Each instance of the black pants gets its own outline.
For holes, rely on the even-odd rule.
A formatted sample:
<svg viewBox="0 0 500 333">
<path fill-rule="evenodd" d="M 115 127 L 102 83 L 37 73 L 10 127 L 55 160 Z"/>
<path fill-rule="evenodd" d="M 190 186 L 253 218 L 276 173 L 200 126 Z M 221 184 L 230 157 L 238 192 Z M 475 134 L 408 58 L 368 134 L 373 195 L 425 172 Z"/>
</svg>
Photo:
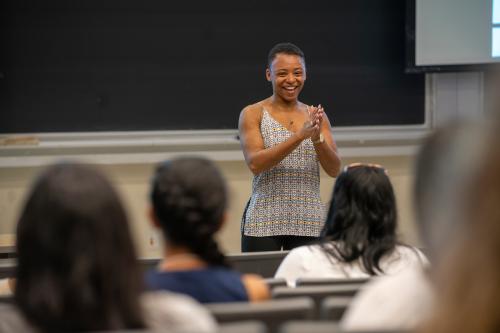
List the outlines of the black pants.
<svg viewBox="0 0 500 333">
<path fill-rule="evenodd" d="M 280 236 L 256 237 L 243 235 L 244 227 L 242 229 L 241 250 L 243 252 L 277 251 L 286 250 L 290 250 L 296 247 L 309 244 L 318 241 L 319 237 L 297 236 L 284 235 Z M 244 226 L 247 210 L 250 203 L 250 199 L 247 203 L 242 216 L 242 226 Z"/>
<path fill-rule="evenodd" d="M 285 250 L 290 250 L 296 247 L 316 242 L 318 239 L 317 237 L 295 236 L 287 236 L 289 235 L 279 236 L 259 237 L 247 236 L 242 234 L 242 238 L 241 247 L 242 252 L 276 251 Z"/>
</svg>

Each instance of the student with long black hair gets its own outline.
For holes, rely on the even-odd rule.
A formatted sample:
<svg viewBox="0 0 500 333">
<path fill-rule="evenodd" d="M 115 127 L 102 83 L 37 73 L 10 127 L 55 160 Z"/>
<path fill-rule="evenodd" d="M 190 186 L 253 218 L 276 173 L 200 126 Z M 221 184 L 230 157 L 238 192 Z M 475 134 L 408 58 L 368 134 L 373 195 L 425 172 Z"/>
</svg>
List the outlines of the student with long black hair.
<svg viewBox="0 0 500 333">
<path fill-rule="evenodd" d="M 425 267 L 416 266 L 396 274 L 388 275 L 370 281 L 356 296 L 343 316 L 340 324 L 343 331 L 412 331 L 430 316 L 438 312 L 442 307 L 435 308 L 436 273 L 444 263 L 448 262 L 447 253 L 470 222 L 476 220 L 464 218 L 463 208 L 472 201 L 467 197 L 485 149 L 484 140 L 485 128 L 479 123 L 452 122 L 443 127 L 437 129 L 424 140 L 415 159 L 413 195 L 415 207 L 416 226 L 423 246 L 432 265 Z M 461 332 L 480 332 L 473 329 L 454 329 Z M 451 316 L 444 320 L 451 323 Z M 447 279 L 444 283 L 449 284 L 452 279 Z M 450 312 L 455 316 L 459 312 Z M 430 330 L 437 333 L 440 330 Z M 476 247 L 472 252 L 477 253 Z M 480 309 L 481 314 L 486 313 Z"/>
<path fill-rule="evenodd" d="M 414 264 L 422 264 L 426 262 L 425 256 L 415 248 L 403 245 L 398 241 L 396 233 L 397 221 L 397 212 L 394 192 L 386 170 L 382 166 L 371 164 L 365 164 L 356 163 L 347 166 L 337 179 L 334 188 L 327 218 L 318 244 L 296 248 L 290 252 L 279 267 L 275 276 L 285 278 L 290 285 L 294 285 L 296 279 L 305 277 L 360 278 L 376 275 L 396 273 Z"/>
</svg>

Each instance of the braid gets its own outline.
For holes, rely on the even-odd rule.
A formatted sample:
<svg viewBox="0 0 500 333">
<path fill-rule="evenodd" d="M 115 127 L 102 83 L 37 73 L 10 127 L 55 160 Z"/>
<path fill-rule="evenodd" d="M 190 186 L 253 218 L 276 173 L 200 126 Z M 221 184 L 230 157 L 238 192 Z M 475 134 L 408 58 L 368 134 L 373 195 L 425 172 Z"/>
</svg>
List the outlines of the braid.
<svg viewBox="0 0 500 333">
<path fill-rule="evenodd" d="M 184 198 L 183 202 L 188 202 L 192 205 L 189 207 L 179 207 L 183 211 L 179 211 L 179 219 L 182 229 L 185 233 L 182 237 L 186 246 L 210 265 L 230 267 L 226 261 L 225 257 L 219 249 L 218 245 L 214 238 L 215 233 L 218 231 L 222 217 L 222 209 L 220 212 L 205 201 L 201 201 L 202 198 L 198 197 L 189 201 Z"/>
<path fill-rule="evenodd" d="M 168 240 L 174 244 L 186 246 L 208 264 L 216 266 L 229 266 L 214 237 L 215 233 L 219 230 L 226 207 L 227 196 L 224 179 L 213 164 L 207 160 L 198 158 L 183 158 L 161 164 L 158 168 L 154 179 L 151 197 L 156 216 L 160 222 L 163 232 Z"/>
<path fill-rule="evenodd" d="M 199 241 L 193 244 L 192 251 L 200 257 L 210 265 L 217 266 L 229 267 L 230 266 L 227 261 L 226 258 L 220 250 L 217 243 L 212 237 L 209 237 L 205 239 L 199 239 Z"/>
</svg>

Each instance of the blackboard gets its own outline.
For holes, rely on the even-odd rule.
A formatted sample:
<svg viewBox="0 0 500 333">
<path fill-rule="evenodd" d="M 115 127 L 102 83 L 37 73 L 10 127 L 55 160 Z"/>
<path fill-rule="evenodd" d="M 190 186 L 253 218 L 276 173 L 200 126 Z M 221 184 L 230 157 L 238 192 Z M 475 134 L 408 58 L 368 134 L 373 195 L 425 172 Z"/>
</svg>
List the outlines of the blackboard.
<svg viewBox="0 0 500 333">
<path fill-rule="evenodd" d="M 264 75 L 267 53 L 276 42 L 289 41 L 301 46 L 306 56 L 308 78 L 300 99 L 307 104 L 323 104 L 334 126 L 399 125 L 423 124 L 425 120 L 424 104 L 425 98 L 424 75 L 404 73 L 405 47 L 405 2 L 400 0 L 303 1 L 289 0 L 208 1 L 202 0 L 173 1 L 155 0 L 96 0 L 74 1 L 60 0 L 30 1 L 6 0 L 0 5 L 2 30 L 0 37 L 0 133 L 173 130 L 186 129 L 236 129 L 240 111 L 244 106 L 267 97 L 273 92 Z"/>
</svg>

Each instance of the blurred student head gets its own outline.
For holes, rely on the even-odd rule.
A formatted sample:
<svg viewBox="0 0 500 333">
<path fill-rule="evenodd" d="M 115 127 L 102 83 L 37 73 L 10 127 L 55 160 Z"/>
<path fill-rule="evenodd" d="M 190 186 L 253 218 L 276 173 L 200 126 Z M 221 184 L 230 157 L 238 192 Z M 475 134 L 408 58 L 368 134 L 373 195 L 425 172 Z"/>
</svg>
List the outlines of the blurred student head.
<svg viewBox="0 0 500 333">
<path fill-rule="evenodd" d="M 463 228 L 446 254 L 446 259 L 437 274 L 437 300 L 433 317 L 422 332 L 435 332 L 439 333 L 458 332 L 491 333 L 498 332 L 500 328 L 500 267 L 499 255 L 500 249 L 500 151 L 498 144 L 500 140 L 500 118 L 490 131 L 483 153 L 478 161 L 480 165 L 465 191 L 467 200 L 461 205 L 456 207 L 463 216 L 464 221 Z M 467 150 L 463 152 L 464 156 L 468 154 Z"/>
<path fill-rule="evenodd" d="M 161 229 L 168 244 L 186 248 L 191 252 L 197 255 L 209 265 L 220 266 L 227 266 L 226 260 L 219 248 L 214 236 L 223 223 L 225 217 L 227 202 L 227 192 L 224 178 L 214 164 L 206 159 L 194 157 L 180 158 L 164 162 L 158 166 L 153 178 L 151 196 L 154 217 Z"/>
<path fill-rule="evenodd" d="M 23 209 L 17 227 L 17 244 L 18 262 L 16 276 L 15 300 L 28 321 L 43 331 L 58 332 L 105 330 L 144 327 L 138 300 L 141 284 L 134 249 L 129 230 L 129 224 L 123 207 L 117 194 L 106 177 L 91 167 L 73 163 L 61 163 L 49 167 L 38 178 L 34 184 Z"/>
<path fill-rule="evenodd" d="M 324 241 L 334 241 L 335 249 L 328 252 L 339 260 L 345 262 L 351 262 L 361 258 L 364 267 L 372 276 L 382 272 L 379 263 L 384 254 L 390 253 L 395 248 L 397 241 L 396 231 L 397 223 L 397 212 L 394 191 L 386 171 L 382 166 L 371 164 L 365 164 L 356 163 L 347 166 L 340 174 L 336 180 L 326 221 L 321 236 Z"/>
<path fill-rule="evenodd" d="M 454 122 L 436 130 L 425 139 L 417 156 L 415 166 L 414 198 L 417 224 L 422 242 L 431 261 L 437 261 L 444 250 L 448 247 L 455 235 L 465 221 L 462 216 L 460 208 L 466 199 L 464 193 L 477 167 L 478 161 L 482 156 L 484 145 L 482 131 L 479 123 Z"/>
</svg>

